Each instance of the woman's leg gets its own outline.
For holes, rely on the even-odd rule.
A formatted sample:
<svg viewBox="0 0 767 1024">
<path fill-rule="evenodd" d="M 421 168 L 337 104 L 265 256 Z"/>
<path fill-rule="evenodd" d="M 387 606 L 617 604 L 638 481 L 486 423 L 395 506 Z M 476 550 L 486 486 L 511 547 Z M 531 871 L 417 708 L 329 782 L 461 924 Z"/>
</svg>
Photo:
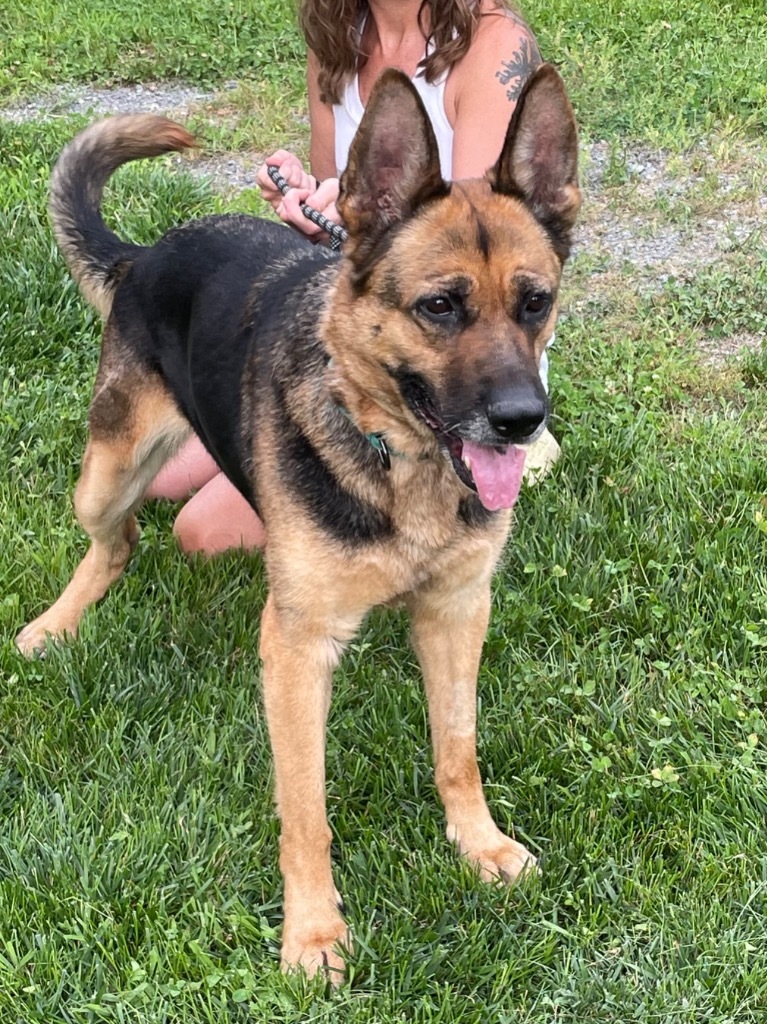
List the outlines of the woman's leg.
<svg viewBox="0 0 767 1024">
<path fill-rule="evenodd" d="M 182 500 L 212 480 L 219 472 L 218 467 L 197 436 L 193 435 L 173 458 L 163 467 L 147 489 L 145 497 L 152 498 L 163 498 L 173 501 Z"/>
<path fill-rule="evenodd" d="M 265 546 L 266 537 L 263 525 L 250 505 L 220 471 L 198 437 L 193 436 L 157 475 L 147 489 L 145 496 L 151 498 L 164 498 L 174 501 L 182 500 L 196 490 L 178 514 L 174 526 L 174 533 L 183 552 L 213 555 L 234 548 L 259 549 Z"/>
<path fill-rule="evenodd" d="M 201 488 L 183 507 L 175 520 L 174 533 L 182 550 L 187 554 L 198 553 L 210 556 L 235 548 L 243 548 L 249 550 L 262 549 L 266 543 L 266 534 L 263 524 L 251 506 L 234 486 L 222 473 L 218 472 L 216 476 Z"/>
</svg>

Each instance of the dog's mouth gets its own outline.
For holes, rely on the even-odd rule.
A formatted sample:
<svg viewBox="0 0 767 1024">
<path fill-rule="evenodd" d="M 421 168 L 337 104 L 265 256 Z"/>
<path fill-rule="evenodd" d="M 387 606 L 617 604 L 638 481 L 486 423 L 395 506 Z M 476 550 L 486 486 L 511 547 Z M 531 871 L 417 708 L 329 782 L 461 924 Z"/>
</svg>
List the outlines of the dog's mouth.
<svg viewBox="0 0 767 1024">
<path fill-rule="evenodd" d="M 516 502 L 521 486 L 526 454 L 524 449 L 512 444 L 493 446 L 482 445 L 466 440 L 447 428 L 436 414 L 431 405 L 423 396 L 410 397 L 409 404 L 413 412 L 435 435 L 443 451 L 449 456 L 455 472 L 462 484 L 477 494 L 484 507 L 490 511 L 512 508 Z"/>
</svg>

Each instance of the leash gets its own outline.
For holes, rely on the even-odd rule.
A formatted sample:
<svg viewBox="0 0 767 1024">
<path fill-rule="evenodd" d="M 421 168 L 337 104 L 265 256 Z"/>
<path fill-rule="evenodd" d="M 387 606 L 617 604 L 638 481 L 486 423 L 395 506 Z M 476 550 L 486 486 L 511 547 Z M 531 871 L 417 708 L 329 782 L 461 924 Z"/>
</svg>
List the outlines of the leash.
<svg viewBox="0 0 767 1024">
<path fill-rule="evenodd" d="M 342 226 L 331 221 L 321 213 L 304 202 L 300 202 L 300 207 L 305 217 L 317 226 L 328 233 L 330 240 L 330 248 L 336 251 L 340 249 L 342 243 L 348 239 L 348 233 Z M 274 184 L 284 196 L 291 187 L 281 174 L 276 166 L 269 165 L 266 171 Z"/>
</svg>

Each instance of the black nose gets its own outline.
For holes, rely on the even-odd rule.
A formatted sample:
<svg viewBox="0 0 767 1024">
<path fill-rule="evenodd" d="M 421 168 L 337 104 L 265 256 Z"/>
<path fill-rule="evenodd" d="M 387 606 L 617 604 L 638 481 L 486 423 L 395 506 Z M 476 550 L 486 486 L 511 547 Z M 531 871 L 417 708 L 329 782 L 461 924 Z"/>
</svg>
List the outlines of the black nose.
<svg viewBox="0 0 767 1024">
<path fill-rule="evenodd" d="M 516 384 L 493 392 L 488 402 L 486 412 L 490 424 L 501 439 L 522 442 L 530 438 L 545 421 L 548 409 L 547 399 L 540 382 L 522 381 Z"/>
</svg>

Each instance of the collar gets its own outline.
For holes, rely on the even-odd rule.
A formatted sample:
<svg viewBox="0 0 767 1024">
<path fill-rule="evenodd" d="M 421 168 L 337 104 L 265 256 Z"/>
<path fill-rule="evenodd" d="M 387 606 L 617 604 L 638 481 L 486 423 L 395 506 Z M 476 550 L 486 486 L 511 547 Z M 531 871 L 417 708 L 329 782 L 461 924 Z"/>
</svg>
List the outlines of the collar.
<svg viewBox="0 0 767 1024">
<path fill-rule="evenodd" d="M 386 471 L 391 470 L 391 457 L 407 458 L 404 452 L 400 452 L 389 446 L 383 433 L 377 432 L 371 432 L 363 435 L 376 452 L 383 467 Z M 338 402 L 333 402 L 336 406 L 347 419 L 356 427 L 348 410 Z M 332 357 L 326 357 L 325 364 L 327 368 L 333 365 Z M 429 455 L 424 453 L 419 456 L 419 461 L 426 459 Z"/>
<path fill-rule="evenodd" d="M 405 456 L 401 453 L 391 450 L 391 453 L 383 434 L 377 433 L 372 433 L 364 435 L 376 451 L 383 467 L 387 471 L 391 469 L 391 454 L 401 458 Z"/>
<path fill-rule="evenodd" d="M 387 471 L 391 469 L 391 455 L 404 458 L 404 454 L 389 448 L 384 436 L 382 433 L 372 432 L 363 435 L 375 450 L 383 467 Z M 348 420 L 354 425 L 353 421 L 350 414 L 346 408 L 338 403 L 335 403 L 337 407 Z"/>
</svg>

